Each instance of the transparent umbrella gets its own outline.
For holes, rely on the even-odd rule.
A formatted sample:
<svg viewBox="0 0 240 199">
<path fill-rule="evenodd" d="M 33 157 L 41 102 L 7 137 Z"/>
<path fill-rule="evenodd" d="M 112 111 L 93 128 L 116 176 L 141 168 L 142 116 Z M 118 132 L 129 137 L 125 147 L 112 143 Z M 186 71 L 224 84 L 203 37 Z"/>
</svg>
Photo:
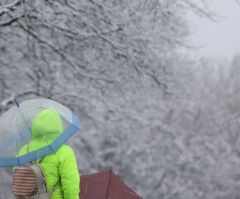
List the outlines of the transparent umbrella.
<svg viewBox="0 0 240 199">
<path fill-rule="evenodd" d="M 19 104 L 16 101 L 16 106 L 10 109 L 0 117 L 0 167 L 18 167 L 30 163 L 35 160 L 42 158 L 47 155 L 53 153 L 71 137 L 80 130 L 79 117 L 66 107 L 55 101 L 48 99 L 35 99 L 23 102 Z"/>
</svg>

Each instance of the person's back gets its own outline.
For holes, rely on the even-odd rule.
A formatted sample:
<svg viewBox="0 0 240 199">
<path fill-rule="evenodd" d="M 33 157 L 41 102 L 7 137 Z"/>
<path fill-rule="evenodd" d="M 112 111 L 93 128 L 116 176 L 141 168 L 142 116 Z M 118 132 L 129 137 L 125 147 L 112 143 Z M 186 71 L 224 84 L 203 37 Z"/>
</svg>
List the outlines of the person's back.
<svg viewBox="0 0 240 199">
<path fill-rule="evenodd" d="M 39 161 L 45 178 L 47 189 L 50 193 L 54 189 L 51 199 L 79 199 L 79 195 L 80 187 L 79 188 L 80 180 L 77 164 L 74 152 L 68 145 L 63 145 L 54 153 L 46 156 Z M 63 132 L 63 124 L 61 119 L 59 115 L 55 112 L 49 109 L 46 109 L 38 114 L 32 121 L 32 135 L 33 139 L 30 143 L 22 147 L 17 155 L 21 156 L 29 152 L 34 151 L 47 145 L 45 143 L 50 143 Z"/>
</svg>

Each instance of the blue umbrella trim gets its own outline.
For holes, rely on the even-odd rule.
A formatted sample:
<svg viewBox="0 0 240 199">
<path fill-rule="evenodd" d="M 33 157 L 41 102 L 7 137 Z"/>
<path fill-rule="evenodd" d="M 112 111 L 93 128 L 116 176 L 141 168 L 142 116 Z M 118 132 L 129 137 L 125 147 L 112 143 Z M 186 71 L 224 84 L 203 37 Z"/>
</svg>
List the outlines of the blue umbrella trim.
<svg viewBox="0 0 240 199">
<path fill-rule="evenodd" d="M 38 150 L 34 151 L 22 156 L 18 157 L 10 157 L 0 158 L 0 167 L 17 167 L 22 166 L 35 160 L 39 158 L 43 158 L 45 156 L 53 153 L 57 151 L 58 148 L 66 142 L 66 141 L 80 130 L 80 125 L 78 116 L 76 114 L 72 114 L 72 123 L 58 138 L 49 145 Z"/>
</svg>

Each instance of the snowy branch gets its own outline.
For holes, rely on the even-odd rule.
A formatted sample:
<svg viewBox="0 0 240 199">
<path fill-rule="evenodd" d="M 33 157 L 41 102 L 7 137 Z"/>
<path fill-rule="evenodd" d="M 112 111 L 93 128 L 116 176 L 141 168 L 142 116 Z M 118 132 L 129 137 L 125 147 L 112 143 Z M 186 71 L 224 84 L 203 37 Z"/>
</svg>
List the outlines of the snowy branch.
<svg viewBox="0 0 240 199">
<path fill-rule="evenodd" d="M 68 56 L 49 42 L 39 37 L 38 34 L 33 31 L 23 23 L 21 21 L 17 21 L 17 22 L 22 29 L 29 34 L 34 38 L 38 40 L 39 42 L 44 44 L 54 51 L 56 53 L 61 57 L 75 69 L 78 73 L 80 75 L 89 79 L 92 79 L 105 81 L 111 83 L 115 83 L 115 80 L 107 79 L 103 77 L 97 77 L 87 73 L 82 70 L 86 67 L 83 67 L 85 66 L 79 64 L 75 64 Z M 80 69 L 81 67 L 82 69 L 81 71 Z M 13 17 L 12 15 L 11 17 Z"/>
<path fill-rule="evenodd" d="M 16 0 L 16 1 L 10 4 L 4 6 L 0 6 L 0 16 L 1 16 L 11 11 L 15 11 L 17 7 L 21 5 L 24 1 L 25 0 Z"/>
</svg>

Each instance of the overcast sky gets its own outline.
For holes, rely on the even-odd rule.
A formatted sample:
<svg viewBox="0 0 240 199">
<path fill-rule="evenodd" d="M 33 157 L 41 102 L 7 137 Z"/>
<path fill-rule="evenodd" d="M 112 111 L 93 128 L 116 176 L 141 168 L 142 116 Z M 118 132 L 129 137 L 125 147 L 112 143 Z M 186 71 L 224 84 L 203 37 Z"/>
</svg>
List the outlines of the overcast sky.
<svg viewBox="0 0 240 199">
<path fill-rule="evenodd" d="M 222 16 L 218 23 L 215 23 L 206 19 L 194 17 L 190 15 L 189 19 L 192 24 L 192 30 L 194 33 L 192 36 L 190 41 L 196 46 L 202 46 L 198 52 L 200 54 L 210 56 L 212 55 L 217 56 L 223 56 L 227 58 L 231 58 L 235 53 L 240 52 L 240 5 L 237 4 L 235 0 L 209 0 L 209 5 L 211 9 L 216 11 L 217 14 Z"/>
</svg>

